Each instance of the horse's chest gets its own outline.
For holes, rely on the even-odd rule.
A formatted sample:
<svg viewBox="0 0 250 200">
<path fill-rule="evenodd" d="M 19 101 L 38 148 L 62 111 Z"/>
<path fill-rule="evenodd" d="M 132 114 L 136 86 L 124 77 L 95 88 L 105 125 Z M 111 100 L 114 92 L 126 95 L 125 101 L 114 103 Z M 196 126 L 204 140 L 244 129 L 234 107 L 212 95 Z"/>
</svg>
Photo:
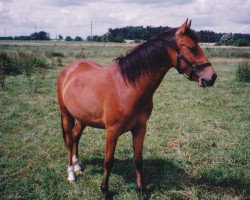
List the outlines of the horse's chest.
<svg viewBox="0 0 250 200">
<path fill-rule="evenodd" d="M 123 120 L 120 122 L 123 124 L 125 131 L 133 130 L 135 127 L 145 125 L 147 122 L 150 116 L 152 111 L 152 107 L 151 105 L 147 105 L 147 107 L 143 108 L 140 109 L 142 110 L 135 110 L 134 112 L 127 114 L 124 117 L 123 115 Z"/>
</svg>

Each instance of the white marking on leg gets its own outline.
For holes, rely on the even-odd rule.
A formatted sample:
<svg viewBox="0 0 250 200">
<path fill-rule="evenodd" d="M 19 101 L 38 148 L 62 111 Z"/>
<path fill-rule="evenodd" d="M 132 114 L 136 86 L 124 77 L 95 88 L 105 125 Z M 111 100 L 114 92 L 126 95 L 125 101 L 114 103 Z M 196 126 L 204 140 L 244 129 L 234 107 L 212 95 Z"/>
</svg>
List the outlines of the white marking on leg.
<svg viewBox="0 0 250 200">
<path fill-rule="evenodd" d="M 76 163 L 74 166 L 74 170 L 78 175 L 81 174 L 82 174 L 81 167 L 79 163 Z"/>
<path fill-rule="evenodd" d="M 73 182 L 74 182 L 75 178 L 74 173 L 74 167 L 72 164 L 70 167 L 69 165 L 67 172 L 68 170 L 68 181 Z"/>
<path fill-rule="evenodd" d="M 72 158 L 72 160 L 74 168 L 74 172 L 76 172 L 78 174 L 82 174 L 81 167 L 75 154 Z"/>
<path fill-rule="evenodd" d="M 75 154 L 72 158 L 73 165 L 74 164 L 78 162 L 78 159 L 76 155 Z"/>
</svg>

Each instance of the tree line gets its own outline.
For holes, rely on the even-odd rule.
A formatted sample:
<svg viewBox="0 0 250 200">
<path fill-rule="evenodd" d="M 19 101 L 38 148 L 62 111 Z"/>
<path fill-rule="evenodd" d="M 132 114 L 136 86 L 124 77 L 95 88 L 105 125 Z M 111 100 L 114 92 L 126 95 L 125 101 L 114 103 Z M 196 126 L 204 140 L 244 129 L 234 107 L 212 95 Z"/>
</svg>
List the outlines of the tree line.
<svg viewBox="0 0 250 200">
<path fill-rule="evenodd" d="M 35 32 L 28 36 L 17 36 L 11 37 L 13 36 L 4 37 L 0 37 L 0 40 L 50 40 L 50 34 L 44 31 L 39 31 L 41 32 Z"/>
<path fill-rule="evenodd" d="M 0 40 L 51 40 L 50 35 L 50 34 L 44 31 L 39 31 L 41 32 L 35 32 L 28 36 L 17 36 L 11 37 L 13 36 L 4 37 L 0 37 Z M 82 41 L 83 39 L 81 37 L 77 36 L 74 38 L 73 38 L 70 36 L 66 36 L 65 39 L 65 41 Z M 60 34 L 57 36 L 58 40 L 63 40 L 63 36 Z"/>
<path fill-rule="evenodd" d="M 116 42 L 118 43 L 125 42 L 125 40 L 134 40 L 139 43 L 141 40 L 147 40 L 155 35 L 167 30 L 172 29 L 168 26 L 164 27 L 160 26 L 159 27 L 145 26 L 147 27 L 139 26 L 126 26 L 128 27 L 116 28 L 109 28 L 107 33 L 103 35 L 99 36 L 100 35 L 88 36 L 87 39 L 88 41 L 105 42 Z M 250 40 L 250 34 L 235 33 L 235 34 L 229 33 L 231 34 L 223 33 L 216 33 L 212 31 L 202 30 L 196 32 L 199 38 L 199 42 L 209 43 L 228 44 L 221 40 L 226 37 L 225 35 L 230 35 L 231 42 L 229 44 L 249 44 Z M 0 37 L 0 40 L 50 40 L 50 36 L 47 32 L 42 31 L 33 33 L 29 36 L 2 37 Z M 74 39 L 70 36 L 66 36 L 64 41 L 80 41 L 84 40 L 81 37 L 77 36 Z M 57 38 L 60 40 L 63 40 L 63 38 L 60 34 Z"/>
<path fill-rule="evenodd" d="M 126 26 L 128 27 L 109 29 L 108 33 L 104 34 L 105 35 L 99 36 L 87 37 L 88 40 L 99 41 L 105 42 L 109 42 L 124 41 L 125 39 L 130 40 L 147 40 L 152 37 L 164 31 L 171 29 L 170 27 L 161 27 L 163 26 L 156 27 L 146 26 L 148 27 L 138 26 Z M 225 33 L 216 33 L 212 31 L 202 30 L 200 31 L 196 31 L 197 34 L 200 42 L 209 43 L 220 43 L 221 41 L 222 36 L 227 35 L 229 34 Z M 242 39 L 247 41 L 250 42 L 250 34 L 247 34 L 238 33 L 229 35 L 233 36 L 233 39 L 236 40 Z"/>
</svg>

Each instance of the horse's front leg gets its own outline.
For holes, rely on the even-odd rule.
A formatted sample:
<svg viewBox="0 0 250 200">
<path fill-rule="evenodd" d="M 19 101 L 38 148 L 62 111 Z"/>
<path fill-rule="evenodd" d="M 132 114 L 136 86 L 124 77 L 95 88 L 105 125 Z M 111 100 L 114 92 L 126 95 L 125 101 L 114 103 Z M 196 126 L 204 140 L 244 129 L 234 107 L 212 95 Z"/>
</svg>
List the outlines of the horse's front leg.
<svg viewBox="0 0 250 200">
<path fill-rule="evenodd" d="M 109 189 L 108 185 L 109 183 L 109 179 L 110 173 L 114 163 L 114 155 L 117 142 L 119 136 L 119 132 L 115 129 L 111 130 L 112 129 L 107 129 L 106 138 L 106 148 L 105 152 L 104 171 L 104 177 L 102 183 L 100 187 L 103 195 L 103 198 L 108 199 L 109 193 L 108 194 Z"/>
<path fill-rule="evenodd" d="M 138 127 L 133 130 L 132 131 L 133 141 L 134 159 L 134 164 L 136 173 L 137 187 L 137 188 L 142 195 L 143 199 L 148 199 L 148 194 L 145 187 L 143 177 L 143 163 L 142 158 L 143 144 L 146 131 L 146 124 L 142 126 L 140 126 Z"/>
</svg>

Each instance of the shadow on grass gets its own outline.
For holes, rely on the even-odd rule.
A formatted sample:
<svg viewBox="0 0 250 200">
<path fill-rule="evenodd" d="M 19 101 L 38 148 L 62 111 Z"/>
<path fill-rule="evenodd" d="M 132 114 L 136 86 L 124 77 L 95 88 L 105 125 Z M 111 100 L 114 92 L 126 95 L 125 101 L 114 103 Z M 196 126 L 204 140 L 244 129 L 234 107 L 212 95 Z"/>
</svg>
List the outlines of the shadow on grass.
<svg viewBox="0 0 250 200">
<path fill-rule="evenodd" d="M 153 193 L 156 191 L 162 191 L 163 193 L 172 190 L 185 190 L 185 188 L 198 187 L 203 191 L 208 191 L 216 193 L 220 192 L 225 193 L 229 191 L 231 193 L 244 196 L 249 194 L 248 184 L 240 182 L 231 181 L 229 180 L 225 182 L 222 181 L 218 183 L 218 182 L 211 180 L 207 180 L 204 177 L 200 178 L 190 176 L 184 169 L 184 165 L 180 162 L 172 159 L 160 158 L 154 159 L 143 159 L 144 169 L 144 174 L 145 184 L 147 188 L 149 193 Z M 136 185 L 135 172 L 133 163 L 132 159 L 128 159 L 122 160 L 116 159 L 111 174 L 115 174 L 123 177 L 126 183 Z M 103 158 L 84 159 L 81 163 L 84 169 L 88 164 L 93 166 L 91 173 L 95 174 L 97 173 L 102 174 L 104 169 L 103 168 Z M 137 188 L 130 188 L 134 190 Z"/>
</svg>

